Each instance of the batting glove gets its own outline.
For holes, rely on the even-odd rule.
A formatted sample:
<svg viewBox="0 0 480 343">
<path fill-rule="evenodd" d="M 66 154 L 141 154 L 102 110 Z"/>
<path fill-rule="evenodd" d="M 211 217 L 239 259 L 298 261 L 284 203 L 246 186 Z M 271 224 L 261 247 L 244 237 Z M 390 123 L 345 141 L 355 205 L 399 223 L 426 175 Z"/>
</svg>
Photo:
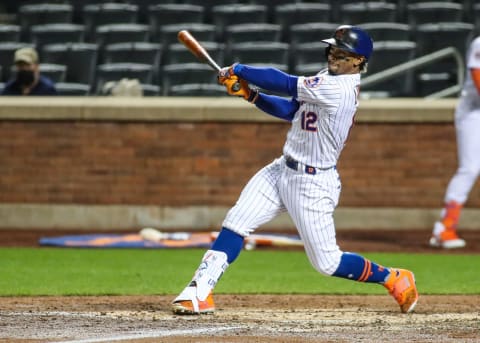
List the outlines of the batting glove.
<svg viewBox="0 0 480 343">
<path fill-rule="evenodd" d="M 228 94 L 236 96 L 242 97 L 251 103 L 255 103 L 258 97 L 259 93 L 257 89 L 251 89 L 248 84 L 245 80 L 239 78 L 235 75 L 225 79 L 222 84 L 226 87 Z"/>
</svg>

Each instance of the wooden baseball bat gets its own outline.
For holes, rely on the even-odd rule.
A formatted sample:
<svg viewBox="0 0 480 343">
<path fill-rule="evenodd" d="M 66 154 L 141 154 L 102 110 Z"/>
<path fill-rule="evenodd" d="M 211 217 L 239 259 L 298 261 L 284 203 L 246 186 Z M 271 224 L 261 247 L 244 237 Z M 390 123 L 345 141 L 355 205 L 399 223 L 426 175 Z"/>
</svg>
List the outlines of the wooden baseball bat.
<svg viewBox="0 0 480 343">
<path fill-rule="evenodd" d="M 206 63 L 210 66 L 216 71 L 219 72 L 221 69 L 219 65 L 217 64 L 206 50 L 193 36 L 189 31 L 185 30 L 179 31 L 177 36 L 179 41 L 186 46 L 193 55 L 196 56 L 199 61 Z M 238 91 L 241 87 L 240 83 L 236 82 L 232 87 L 232 91 Z"/>
</svg>

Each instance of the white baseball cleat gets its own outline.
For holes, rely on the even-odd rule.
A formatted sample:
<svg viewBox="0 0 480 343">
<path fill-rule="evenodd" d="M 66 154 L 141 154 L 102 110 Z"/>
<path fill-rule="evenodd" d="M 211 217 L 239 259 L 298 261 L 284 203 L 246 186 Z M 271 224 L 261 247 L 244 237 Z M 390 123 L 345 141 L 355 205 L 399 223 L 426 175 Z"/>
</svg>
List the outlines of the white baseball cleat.
<svg viewBox="0 0 480 343">
<path fill-rule="evenodd" d="M 173 313 L 181 315 L 186 315 L 209 314 L 215 312 L 215 307 L 213 299 L 212 292 L 209 292 L 206 298 L 202 300 L 198 298 L 197 293 L 197 288 L 194 281 L 189 286 L 185 288 L 179 296 L 173 301 L 171 306 Z"/>
<path fill-rule="evenodd" d="M 435 222 L 434 229 L 432 235 L 429 242 L 430 246 L 435 247 L 441 248 L 448 249 L 462 248 L 466 246 L 466 241 L 458 237 L 456 230 L 447 230 L 444 225 L 440 222 Z"/>
</svg>

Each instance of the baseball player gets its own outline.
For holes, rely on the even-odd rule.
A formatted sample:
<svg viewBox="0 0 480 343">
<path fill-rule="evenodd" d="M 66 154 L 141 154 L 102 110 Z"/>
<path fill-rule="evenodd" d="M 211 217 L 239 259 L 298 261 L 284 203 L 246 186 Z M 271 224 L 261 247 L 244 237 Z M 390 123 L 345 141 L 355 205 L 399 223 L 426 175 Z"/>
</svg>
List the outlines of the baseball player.
<svg viewBox="0 0 480 343">
<path fill-rule="evenodd" d="M 341 186 L 336 164 L 352 126 L 357 107 L 360 83 L 360 73 L 365 71 L 373 48 L 372 40 L 366 32 L 357 27 L 345 25 L 337 28 L 332 38 L 323 40 L 327 45 L 325 52 L 328 60 L 328 68 L 311 77 L 289 75 L 273 68 L 259 68 L 238 64 L 222 69 L 219 73 L 219 82 L 225 85 L 229 94 L 242 97 L 267 113 L 290 122 L 291 126 L 287 136 L 282 155 L 256 173 L 245 186 L 236 204 L 231 208 L 223 222 L 222 229 L 211 247 L 205 254 L 190 283 L 172 303 L 172 311 L 177 314 L 197 314 L 214 312 L 212 292 L 218 281 L 227 268 L 239 255 L 245 239 L 261 225 L 269 221 L 282 212 L 288 212 L 297 228 L 310 262 L 317 271 L 326 275 L 383 285 L 396 300 L 404 313 L 412 311 L 417 303 L 418 296 L 413 273 L 408 270 L 384 267 L 356 254 L 341 251 L 336 242 L 333 213 L 339 199 Z M 288 94 L 290 99 L 266 94 L 250 88 L 249 83 L 277 93 Z M 239 81 L 241 85 L 241 90 L 234 91 L 231 86 Z"/>
<path fill-rule="evenodd" d="M 444 199 L 445 204 L 441 214 L 441 219 L 435 223 L 430 243 L 431 246 L 449 249 L 465 247 L 466 242 L 457 235 L 457 226 L 462 208 L 480 172 L 480 136 L 477 131 L 480 126 L 480 36 L 471 42 L 467 55 L 467 69 L 465 81 L 455 113 L 455 122 L 458 159 L 458 168 L 448 185 Z"/>
</svg>

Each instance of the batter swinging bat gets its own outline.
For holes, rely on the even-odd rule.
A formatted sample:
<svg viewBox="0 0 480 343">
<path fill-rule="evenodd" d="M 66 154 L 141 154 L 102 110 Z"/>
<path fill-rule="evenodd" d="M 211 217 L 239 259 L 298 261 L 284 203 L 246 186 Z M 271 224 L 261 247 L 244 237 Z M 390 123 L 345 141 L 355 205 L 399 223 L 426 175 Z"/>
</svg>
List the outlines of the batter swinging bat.
<svg viewBox="0 0 480 343">
<path fill-rule="evenodd" d="M 207 64 L 212 67 L 215 71 L 219 72 L 221 68 L 212 58 L 202 45 L 191 35 L 191 33 L 186 30 L 179 31 L 177 36 L 179 41 L 187 47 L 192 54 L 196 56 L 198 60 Z M 240 90 L 241 85 L 237 82 L 232 86 L 232 90 L 236 91 Z"/>
</svg>

